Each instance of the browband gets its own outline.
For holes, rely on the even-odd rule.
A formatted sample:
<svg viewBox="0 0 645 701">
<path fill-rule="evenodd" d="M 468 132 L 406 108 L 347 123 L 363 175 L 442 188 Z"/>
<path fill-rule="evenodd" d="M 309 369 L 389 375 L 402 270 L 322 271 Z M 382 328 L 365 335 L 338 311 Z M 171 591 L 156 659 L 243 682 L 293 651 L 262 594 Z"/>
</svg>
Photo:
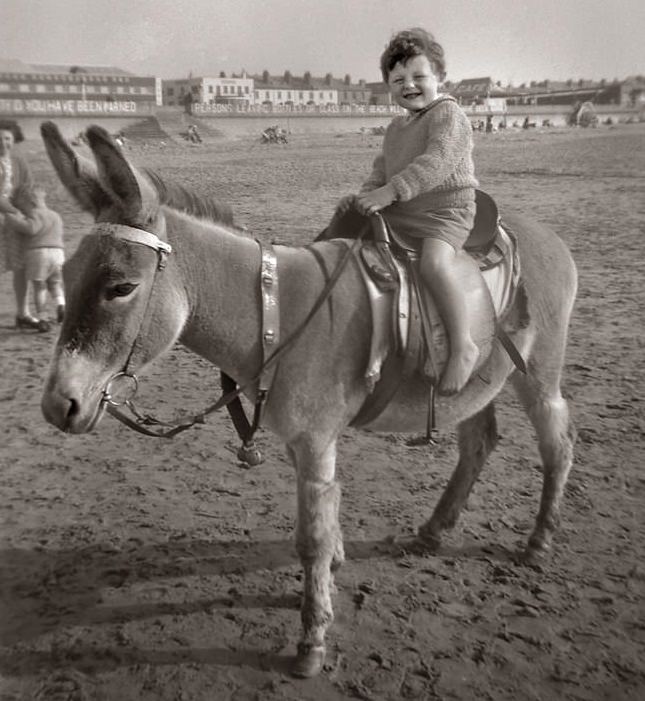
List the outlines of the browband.
<svg viewBox="0 0 645 701">
<path fill-rule="evenodd" d="M 92 232 L 103 236 L 108 236 L 132 243 L 146 246 L 158 252 L 166 254 L 172 253 L 172 246 L 158 238 L 155 234 L 136 228 L 125 225 L 101 222 L 94 225 Z"/>
</svg>

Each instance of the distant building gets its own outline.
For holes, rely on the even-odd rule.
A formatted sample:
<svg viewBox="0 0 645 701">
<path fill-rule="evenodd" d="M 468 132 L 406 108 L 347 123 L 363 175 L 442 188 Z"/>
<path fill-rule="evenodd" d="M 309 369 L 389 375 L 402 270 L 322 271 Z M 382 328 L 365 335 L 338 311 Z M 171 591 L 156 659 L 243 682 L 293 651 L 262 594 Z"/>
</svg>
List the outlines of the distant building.
<svg viewBox="0 0 645 701">
<path fill-rule="evenodd" d="M 369 99 L 369 104 L 374 105 L 389 106 L 393 104 L 389 88 L 387 84 L 381 81 L 376 82 L 370 82 L 366 83 L 366 87 L 369 91 L 370 94 Z"/>
<path fill-rule="evenodd" d="M 255 103 L 253 84 L 253 79 L 245 74 L 239 77 L 235 76 L 227 77 L 223 75 L 216 77 L 191 77 L 184 79 L 162 80 L 163 105 L 180 106 L 185 107 L 187 103 L 199 103 L 203 105 L 224 104 L 230 104 L 247 107 Z"/>
<path fill-rule="evenodd" d="M 338 105 L 338 90 L 332 85 L 333 79 L 330 73 L 324 78 L 316 78 L 307 73 L 300 77 L 293 76 L 288 70 L 281 77 L 271 76 L 265 71 L 262 75 L 253 75 L 255 100 L 257 105 L 272 106 L 291 106 L 295 107 L 316 106 L 332 107 Z"/>
<path fill-rule="evenodd" d="M 472 104 L 491 96 L 496 90 L 496 86 L 492 78 L 488 77 L 465 79 L 456 84 L 450 91 L 451 95 L 462 105 L 468 106 Z"/>
<path fill-rule="evenodd" d="M 153 113 L 157 104 L 161 104 L 161 93 L 160 80 L 150 76 L 138 76 L 113 66 L 30 64 L 17 60 L 0 60 L 0 114 L 45 116 L 122 115 L 140 114 L 145 115 Z"/>
<path fill-rule="evenodd" d="M 611 82 L 604 80 L 597 81 L 583 80 L 551 81 L 553 80 L 535 81 L 515 87 L 506 88 L 508 105 L 570 105 L 588 101 L 598 105 L 612 105 L 624 107 L 635 107 L 645 92 L 645 79 L 641 76 L 635 76 L 622 81 L 615 80 Z"/>
<path fill-rule="evenodd" d="M 358 83 L 352 83 L 350 75 L 346 75 L 343 80 L 335 79 L 329 74 L 324 78 L 329 85 L 337 90 L 338 96 L 338 104 L 342 106 L 367 105 L 371 104 L 371 97 L 372 93 L 365 80 L 359 80 Z"/>
</svg>

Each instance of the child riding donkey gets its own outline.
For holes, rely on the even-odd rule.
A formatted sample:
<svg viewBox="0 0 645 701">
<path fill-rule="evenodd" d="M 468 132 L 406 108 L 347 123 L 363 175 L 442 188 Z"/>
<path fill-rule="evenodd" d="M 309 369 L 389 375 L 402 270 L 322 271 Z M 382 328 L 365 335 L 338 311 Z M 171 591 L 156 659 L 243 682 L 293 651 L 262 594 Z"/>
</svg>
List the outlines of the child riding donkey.
<svg viewBox="0 0 645 701">
<path fill-rule="evenodd" d="M 457 257 L 473 226 L 475 215 L 475 189 L 478 184 L 474 174 L 472 130 L 468 118 L 453 98 L 439 93 L 439 85 L 446 75 L 443 49 L 426 30 L 415 28 L 397 33 L 391 40 L 381 57 L 380 65 L 382 74 L 396 103 L 407 110 L 407 115 L 395 118 L 386 129 L 382 151 L 376 158 L 370 175 L 357 195 L 347 195 L 341 199 L 326 236 L 331 237 L 335 227 L 340 227 L 343 215 L 352 207 L 367 216 L 380 211 L 394 231 L 404 240 L 421 240 L 420 269 L 423 281 L 432 292 L 449 337 L 450 354 L 439 384 L 439 392 L 446 395 L 455 394 L 463 388 L 477 362 L 479 351 L 471 336 L 468 324 L 465 296 L 457 272 Z"/>
</svg>

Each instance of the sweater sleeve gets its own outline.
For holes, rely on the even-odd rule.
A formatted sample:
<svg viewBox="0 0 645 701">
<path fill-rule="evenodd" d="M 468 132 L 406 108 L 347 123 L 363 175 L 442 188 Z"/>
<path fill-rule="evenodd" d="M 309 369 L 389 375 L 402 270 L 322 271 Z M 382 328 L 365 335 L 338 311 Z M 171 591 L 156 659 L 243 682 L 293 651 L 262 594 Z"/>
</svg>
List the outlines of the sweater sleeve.
<svg viewBox="0 0 645 701">
<path fill-rule="evenodd" d="M 33 188 L 34 190 L 34 180 L 30 169 L 26 161 L 17 156 L 13 158 L 14 177 L 13 190 L 11 200 L 14 205 L 25 214 L 29 214 L 30 208 L 33 207 L 34 201 Z"/>
<path fill-rule="evenodd" d="M 447 101 L 436 107 L 432 114 L 428 114 L 427 123 L 427 144 L 424 152 L 418 156 L 407 166 L 391 178 L 391 182 L 400 200 L 406 201 L 438 187 L 469 157 L 472 147 L 472 129 L 468 120 L 459 107 L 452 102 Z"/>
<path fill-rule="evenodd" d="M 385 162 L 384 154 L 380 153 L 374 160 L 372 168 L 372 171 L 367 179 L 362 185 L 360 189 L 360 193 L 368 192 L 382 186 L 386 183 Z"/>
</svg>

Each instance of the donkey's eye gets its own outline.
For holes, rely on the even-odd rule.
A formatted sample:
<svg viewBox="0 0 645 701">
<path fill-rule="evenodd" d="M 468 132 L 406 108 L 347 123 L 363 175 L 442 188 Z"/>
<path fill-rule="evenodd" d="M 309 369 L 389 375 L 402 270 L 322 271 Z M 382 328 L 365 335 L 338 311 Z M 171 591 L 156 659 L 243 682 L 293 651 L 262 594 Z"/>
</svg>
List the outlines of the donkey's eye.
<svg viewBox="0 0 645 701">
<path fill-rule="evenodd" d="M 120 283 L 107 288 L 106 293 L 106 299 L 111 300 L 117 297 L 123 297 L 127 296 L 133 292 L 136 288 L 138 284 L 130 283 Z"/>
</svg>

